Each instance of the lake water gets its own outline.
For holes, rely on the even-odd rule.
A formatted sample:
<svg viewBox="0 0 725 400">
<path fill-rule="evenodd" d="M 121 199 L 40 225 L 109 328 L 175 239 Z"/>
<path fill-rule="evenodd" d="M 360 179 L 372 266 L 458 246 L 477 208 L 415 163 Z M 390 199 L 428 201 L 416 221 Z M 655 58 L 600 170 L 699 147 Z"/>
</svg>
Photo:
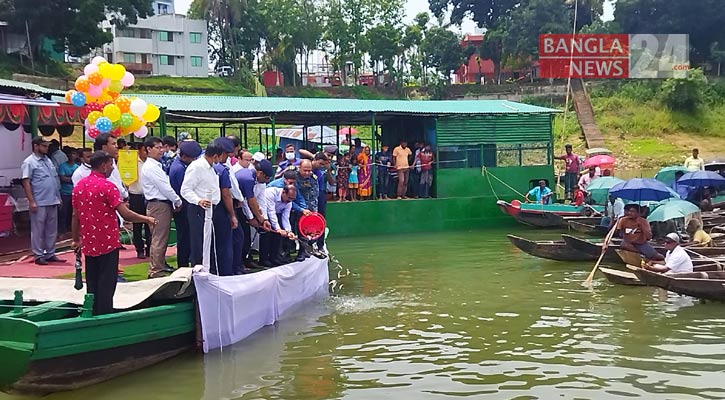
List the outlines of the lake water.
<svg viewBox="0 0 725 400">
<path fill-rule="evenodd" d="M 467 397 L 478 399 L 725 399 L 725 304 L 702 303 L 649 288 L 613 286 L 598 275 L 592 290 L 580 286 L 593 264 L 544 261 L 525 255 L 508 243 L 503 230 L 435 234 L 424 234 L 331 240 L 333 254 L 352 274 L 339 280 L 344 285 L 330 299 L 310 304 L 273 327 L 265 328 L 243 342 L 205 356 L 193 352 L 145 370 L 78 391 L 47 396 L 47 400 L 68 399 L 434 399 Z M 331 264 L 332 277 L 336 277 L 337 267 Z"/>
</svg>

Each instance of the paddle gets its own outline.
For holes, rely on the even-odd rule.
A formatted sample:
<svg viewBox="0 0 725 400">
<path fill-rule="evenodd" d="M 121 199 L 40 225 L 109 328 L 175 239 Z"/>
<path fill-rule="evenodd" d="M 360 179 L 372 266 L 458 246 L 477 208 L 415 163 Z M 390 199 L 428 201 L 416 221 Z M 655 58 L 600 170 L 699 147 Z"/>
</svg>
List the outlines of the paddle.
<svg viewBox="0 0 725 400">
<path fill-rule="evenodd" d="M 602 246 L 602 250 L 600 255 L 592 270 L 583 284 L 585 286 L 591 286 L 594 275 L 598 268 L 606 252 L 607 247 L 616 230 L 618 224 L 616 222 L 608 233 L 605 238 Z"/>
</svg>

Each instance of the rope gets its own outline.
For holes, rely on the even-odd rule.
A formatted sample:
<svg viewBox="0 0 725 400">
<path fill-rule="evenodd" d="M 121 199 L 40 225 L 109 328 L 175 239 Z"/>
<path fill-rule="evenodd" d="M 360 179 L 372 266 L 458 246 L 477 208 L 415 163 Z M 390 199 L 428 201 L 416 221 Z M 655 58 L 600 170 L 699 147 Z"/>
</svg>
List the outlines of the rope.
<svg viewBox="0 0 725 400">
<path fill-rule="evenodd" d="M 490 175 L 492 177 L 519 196 L 523 198 L 524 199 L 527 197 L 521 193 L 511 186 L 497 177 L 492 173 L 484 166 L 483 168 L 482 166 L 482 174 L 486 175 Z"/>
</svg>

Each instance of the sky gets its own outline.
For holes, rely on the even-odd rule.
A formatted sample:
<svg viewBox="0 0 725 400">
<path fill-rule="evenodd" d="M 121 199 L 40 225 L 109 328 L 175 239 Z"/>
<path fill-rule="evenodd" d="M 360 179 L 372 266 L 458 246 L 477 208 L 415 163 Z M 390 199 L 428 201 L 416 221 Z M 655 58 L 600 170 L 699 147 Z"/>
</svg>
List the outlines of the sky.
<svg viewBox="0 0 725 400">
<path fill-rule="evenodd" d="M 428 0 L 407 0 L 405 6 L 406 18 L 404 23 L 411 23 L 415 15 L 421 12 L 429 12 L 428 4 Z M 461 34 L 470 33 L 474 33 L 476 25 L 471 19 L 466 19 L 462 24 L 460 29 L 458 28 L 451 29 Z M 176 13 L 181 14 L 186 14 L 192 1 L 193 0 L 175 0 Z M 609 20 L 613 19 L 613 0 L 606 0 L 604 10 L 603 20 Z"/>
</svg>

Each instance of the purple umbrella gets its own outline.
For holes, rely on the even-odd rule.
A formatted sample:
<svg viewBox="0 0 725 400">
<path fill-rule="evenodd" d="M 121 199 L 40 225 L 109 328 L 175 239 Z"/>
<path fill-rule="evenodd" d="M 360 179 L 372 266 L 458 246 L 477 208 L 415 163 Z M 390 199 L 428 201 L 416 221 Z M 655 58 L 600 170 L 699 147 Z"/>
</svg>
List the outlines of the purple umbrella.
<svg viewBox="0 0 725 400">
<path fill-rule="evenodd" d="M 610 190 L 609 194 L 616 198 L 620 198 L 636 202 L 643 201 L 659 201 L 673 197 L 673 192 L 663 183 L 654 179 L 648 178 L 634 178 L 614 185 Z"/>
</svg>

